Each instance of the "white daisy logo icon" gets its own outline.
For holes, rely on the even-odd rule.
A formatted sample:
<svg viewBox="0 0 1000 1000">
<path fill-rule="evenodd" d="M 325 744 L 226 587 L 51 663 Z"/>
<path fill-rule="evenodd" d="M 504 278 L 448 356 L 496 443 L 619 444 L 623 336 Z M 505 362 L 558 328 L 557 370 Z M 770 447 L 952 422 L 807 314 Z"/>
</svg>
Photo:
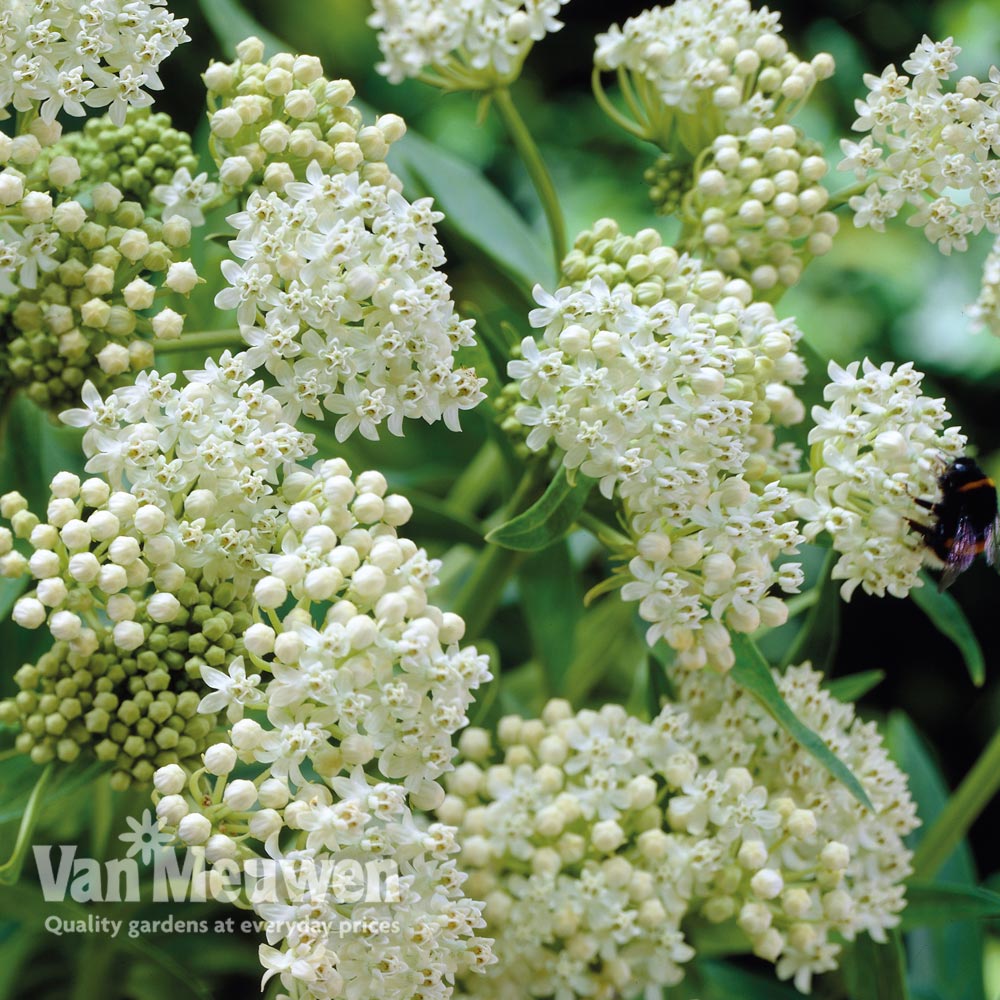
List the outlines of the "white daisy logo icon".
<svg viewBox="0 0 1000 1000">
<path fill-rule="evenodd" d="M 131 832 L 122 833 L 118 839 L 129 846 L 125 857 L 132 857 L 139 853 L 142 864 L 146 865 L 150 864 L 154 856 L 172 840 L 171 836 L 160 831 L 158 821 L 153 813 L 148 809 L 144 809 L 139 820 L 132 817 L 125 817 Z"/>
</svg>

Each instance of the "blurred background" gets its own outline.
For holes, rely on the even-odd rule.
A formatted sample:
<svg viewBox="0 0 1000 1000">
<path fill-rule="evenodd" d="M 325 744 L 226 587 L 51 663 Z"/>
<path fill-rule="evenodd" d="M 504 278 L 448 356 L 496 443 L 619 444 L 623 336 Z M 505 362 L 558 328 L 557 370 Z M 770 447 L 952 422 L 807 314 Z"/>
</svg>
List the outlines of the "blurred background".
<svg viewBox="0 0 1000 1000">
<path fill-rule="evenodd" d="M 920 233 L 900 224 L 885 234 L 855 229 L 845 216 L 833 252 L 807 268 L 802 282 L 779 302 L 779 315 L 793 315 L 816 351 L 843 364 L 856 359 L 913 361 L 928 374 L 925 390 L 945 396 L 986 469 L 1000 476 L 1000 340 L 972 331 L 964 310 L 976 298 L 989 236 L 977 238 L 966 255 L 941 256 Z M 887 677 L 861 704 L 869 717 L 904 710 L 914 727 L 896 725 L 897 750 L 917 780 L 934 792 L 931 759 L 952 788 L 962 778 L 1000 721 L 1000 577 L 980 560 L 951 590 L 972 622 L 987 659 L 987 683 L 974 689 L 958 652 L 910 601 L 869 598 L 859 591 L 841 611 L 840 640 L 828 650 L 827 667 L 835 676 L 879 668 Z M 669 235 L 671 224 L 653 214 L 642 175 L 658 152 L 620 132 L 602 115 L 589 94 L 593 35 L 643 9 L 642 3 L 573 0 L 562 13 L 566 28 L 537 45 L 513 94 L 553 173 L 572 235 L 602 216 L 614 216 L 626 232 L 652 225 Z M 838 139 L 849 134 L 856 99 L 863 96 L 862 74 L 904 61 L 925 32 L 934 38 L 953 35 L 962 47 L 959 72 L 983 77 L 1000 57 L 1000 8 L 995 0 L 889 2 L 885 0 L 788 0 L 781 12 L 790 47 L 803 58 L 825 50 L 836 56 L 837 74 L 821 86 L 795 124 L 826 145 L 831 164 L 839 160 Z M 246 0 L 245 9 L 292 50 L 319 55 L 329 76 L 347 76 L 370 107 L 403 115 L 410 128 L 481 170 L 515 205 L 543 241 L 545 228 L 533 190 L 495 115 L 477 125 L 475 95 L 445 95 L 413 81 L 394 87 L 373 71 L 379 56 L 365 0 L 326 0 L 281 4 L 266 0 Z M 405 442 L 389 441 L 363 453 L 391 470 L 393 485 L 441 496 L 482 439 L 481 416 L 462 418 L 469 433 L 458 438 L 436 428 L 409 431 Z M 195 0 L 171 0 L 171 10 L 190 19 L 191 43 L 180 48 L 164 67 L 165 92 L 156 101 L 185 130 L 204 133 L 203 89 L 193 83 L 211 58 L 233 58 L 219 44 Z M 475 308 L 527 334 L 526 307 L 497 275 L 490 301 L 481 301 L 491 276 L 447 224 L 442 228 L 458 302 L 476 288 Z M 930 939 L 910 938 L 911 960 L 918 961 L 913 995 L 928 1000 L 978 1000 L 976 959 L 939 941 L 936 973 L 921 977 L 919 955 Z M 235 941 L 185 953 L 183 959 L 203 964 L 215 996 L 256 995 L 255 942 Z M 532 626 L 512 599 L 490 633 L 505 664 L 532 658 Z M 971 832 L 972 855 L 981 882 L 1000 870 L 1000 804 L 993 803 Z M 615 676 L 615 662 L 608 660 L 581 693 L 589 700 L 630 697 L 631 679 Z M 155 963 L 141 963 L 135 996 L 157 997 Z M 492 713 L 538 702 L 533 691 L 488 709 Z M 964 855 L 950 871 L 955 878 L 971 875 L 970 858 Z M 574 561 L 586 563 L 594 555 L 583 540 L 573 548 Z M 70 996 L 53 990 L 43 974 L 34 996 Z M 833 169 L 826 182 L 834 190 L 850 182 Z M 604 571 L 592 566 L 595 583 Z"/>
</svg>

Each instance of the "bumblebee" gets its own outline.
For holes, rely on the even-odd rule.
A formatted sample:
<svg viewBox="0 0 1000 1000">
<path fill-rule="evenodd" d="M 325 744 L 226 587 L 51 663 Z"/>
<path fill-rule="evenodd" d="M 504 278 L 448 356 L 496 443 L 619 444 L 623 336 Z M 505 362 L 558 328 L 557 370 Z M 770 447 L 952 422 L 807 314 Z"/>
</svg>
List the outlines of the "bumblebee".
<svg viewBox="0 0 1000 1000">
<path fill-rule="evenodd" d="M 957 577 L 971 565 L 977 555 L 984 554 L 991 565 L 1000 564 L 1000 526 L 995 482 L 969 457 L 960 457 L 951 462 L 938 480 L 941 498 L 936 504 L 916 497 L 917 505 L 932 512 L 936 520 L 930 527 L 910 520 L 910 526 L 921 535 L 927 548 L 944 565 L 937 588 L 942 591 L 951 585 Z"/>
</svg>

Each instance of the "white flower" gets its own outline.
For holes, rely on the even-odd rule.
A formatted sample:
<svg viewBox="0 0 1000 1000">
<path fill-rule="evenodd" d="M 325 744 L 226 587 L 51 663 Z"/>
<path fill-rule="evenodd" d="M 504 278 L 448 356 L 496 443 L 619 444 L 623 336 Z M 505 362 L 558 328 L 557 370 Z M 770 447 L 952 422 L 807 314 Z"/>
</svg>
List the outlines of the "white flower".
<svg viewBox="0 0 1000 1000">
<path fill-rule="evenodd" d="M 11 0 L 0 15 L 0 109 L 11 105 L 21 113 L 39 105 L 42 121 L 53 122 L 60 111 L 82 117 L 86 107 L 110 107 L 109 115 L 117 126 L 123 124 L 128 106 L 141 107 L 153 103 L 145 89 L 163 89 L 157 73 L 160 63 L 181 43 L 190 40 L 183 30 L 188 20 L 175 18 L 165 8 L 165 0 L 90 0 L 86 2 Z"/>
<path fill-rule="evenodd" d="M 177 170 L 169 184 L 156 185 L 152 190 L 152 198 L 164 206 L 161 216 L 164 221 L 175 216 L 179 216 L 186 219 L 194 226 L 202 226 L 205 221 L 203 211 L 218 195 L 221 190 L 220 184 L 208 181 L 208 175 L 204 172 L 193 178 L 186 166 Z"/>
<path fill-rule="evenodd" d="M 511 82 L 516 78 L 533 43 L 563 26 L 557 18 L 561 7 L 569 0 L 467 0 L 460 4 L 442 0 L 374 0 L 374 11 L 367 23 L 378 30 L 378 40 L 384 59 L 376 68 L 394 84 L 431 70 L 438 74 L 447 89 L 480 89 Z"/>
<path fill-rule="evenodd" d="M 283 196 L 253 192 L 244 211 L 228 220 L 240 231 L 229 246 L 242 263 L 226 260 L 221 267 L 229 286 L 215 296 L 219 308 L 237 308 L 237 321 L 250 348 L 244 357 L 254 367 L 265 366 L 279 383 L 273 392 L 292 420 L 301 413 L 321 419 L 326 411 L 342 415 L 335 427 L 341 441 L 355 432 L 374 440 L 382 423 L 394 434 L 401 434 L 405 418 L 443 419 L 449 428 L 458 430 L 457 413 L 482 401 L 484 380 L 468 369 L 454 367 L 455 350 L 474 343 L 471 322 L 457 317 L 447 280 L 440 268 L 445 259 L 433 225 L 442 218 L 426 198 L 410 204 L 392 187 L 368 182 L 355 173 L 327 173 L 314 161 L 306 170 L 306 181 L 289 183 Z"/>
<path fill-rule="evenodd" d="M 631 74 L 635 91 L 646 108 L 648 121 L 636 121 L 635 128 L 666 151 L 678 141 L 693 157 L 720 133 L 747 134 L 756 126 L 786 123 L 808 98 L 816 82 L 833 74 L 833 58 L 824 52 L 809 62 L 798 60 L 781 37 L 779 14 L 764 7 L 754 11 L 747 0 L 676 0 L 671 5 L 652 7 L 597 36 L 594 63 L 599 70 Z"/>
<path fill-rule="evenodd" d="M 958 429 L 944 426 L 949 417 L 943 400 L 926 397 L 920 391 L 923 375 L 910 364 L 877 366 L 867 360 L 842 368 L 831 362 L 829 368 L 830 382 L 823 395 L 832 406 L 813 408 L 814 427 L 809 433 L 814 484 L 808 496 L 795 505 L 804 522 L 803 532 L 809 540 L 824 530 L 831 535 L 834 549 L 841 553 L 832 575 L 845 581 L 840 592 L 846 601 L 859 585 L 868 593 L 904 597 L 921 582 L 918 575 L 928 553 L 921 537 L 910 523 L 927 524 L 927 512 L 916 500 L 932 503 L 940 498 L 938 480 L 949 460 L 963 453 L 966 440 Z"/>
<path fill-rule="evenodd" d="M 771 587 L 794 589 L 798 580 L 793 563 L 780 573 L 777 557 L 795 552 L 799 539 L 788 492 L 776 482 L 785 465 L 770 425 L 800 422 L 804 409 L 786 382 L 800 382 L 804 367 L 794 348 L 800 334 L 791 321 L 778 321 L 769 305 L 751 302 L 751 287 L 665 248 L 650 230 L 636 235 L 630 261 L 648 277 L 634 287 L 619 269 L 615 288 L 585 273 L 610 273 L 615 266 L 583 256 L 593 237 L 606 245 L 616 242 L 617 226 L 603 219 L 590 234 L 581 235 L 566 267 L 580 283 L 550 296 L 536 288 L 540 308 L 529 314 L 531 324 L 544 328 L 544 345 L 525 340 L 521 360 L 510 361 L 509 370 L 526 402 L 514 414 L 528 428 L 527 447 L 538 451 L 554 442 L 565 466 L 597 479 L 601 494 L 619 501 L 637 546 L 654 556 L 631 559 L 621 597 L 638 601 L 650 645 L 664 637 L 688 667 L 733 665 L 727 627 L 744 632 L 783 621 L 785 609 Z M 662 541 L 645 547 L 647 535 Z"/>
<path fill-rule="evenodd" d="M 488 932 L 496 936 L 497 963 L 484 979 L 464 978 L 462 995 L 489 997 L 543 994 L 566 997 L 611 996 L 623 988 L 639 993 L 679 982 L 695 952 L 680 930 L 684 920 L 733 921 L 758 955 L 777 965 L 777 974 L 807 993 L 813 975 L 836 967 L 842 940 L 869 931 L 877 941 L 898 922 L 911 855 L 902 840 L 918 823 L 902 772 L 889 758 L 874 725 L 862 722 L 820 687 L 822 676 L 803 665 L 774 676 L 785 699 L 860 778 L 874 805 L 870 811 L 777 725 L 756 700 L 736 684 L 711 671 L 674 673 L 679 698 L 649 723 L 629 716 L 616 704 L 570 716 L 564 703 L 550 702 L 539 721 L 505 717 L 498 729 L 502 758 L 463 763 L 448 779 L 447 812 L 459 818 L 460 863 L 470 872 L 470 883 L 491 887 L 484 913 Z M 658 789 L 655 806 L 626 794 L 636 783 L 652 781 Z"/>
<path fill-rule="evenodd" d="M 1000 125 L 997 121 L 997 94 L 994 85 L 963 76 L 952 93 L 941 90 L 955 70 L 959 50 L 950 39 L 935 43 L 926 36 L 902 67 L 913 80 L 888 65 L 881 75 L 865 74 L 864 81 L 869 90 L 866 99 L 855 102 L 858 114 L 853 130 L 868 133 L 859 143 L 841 140 L 844 157 L 838 169 L 852 171 L 858 180 L 872 180 L 864 194 L 850 198 L 856 226 L 883 230 L 886 222 L 909 207 L 908 224 L 922 228 L 927 238 L 944 254 L 967 249 L 968 235 L 984 229 L 1000 235 Z M 991 82 L 998 71 L 990 69 Z"/>
<path fill-rule="evenodd" d="M 975 329 L 987 329 L 996 336 L 1000 336 L 1000 235 L 993 244 L 984 264 L 980 292 L 976 302 L 967 307 L 966 311 Z"/>
</svg>

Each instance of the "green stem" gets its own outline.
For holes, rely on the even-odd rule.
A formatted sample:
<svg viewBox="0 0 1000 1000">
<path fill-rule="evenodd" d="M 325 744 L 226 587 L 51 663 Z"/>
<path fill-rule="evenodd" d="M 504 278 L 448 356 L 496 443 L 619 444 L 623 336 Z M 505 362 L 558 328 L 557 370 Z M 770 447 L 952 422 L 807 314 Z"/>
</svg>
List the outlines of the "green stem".
<svg viewBox="0 0 1000 1000">
<path fill-rule="evenodd" d="M 812 484 L 814 477 L 812 472 L 800 472 L 790 474 L 783 476 L 779 479 L 779 485 L 790 490 L 805 490 Z"/>
<path fill-rule="evenodd" d="M 503 458 L 498 447 L 492 440 L 488 440 L 477 453 L 455 481 L 445 500 L 450 507 L 465 514 L 475 516 L 481 503 L 494 489 L 504 474 Z"/>
<path fill-rule="evenodd" d="M 934 876 L 964 838 L 969 828 L 1000 788 L 1000 730 L 992 738 L 977 761 L 926 833 L 916 850 L 913 859 L 914 879 L 929 879 Z"/>
<path fill-rule="evenodd" d="M 827 206 L 827 210 L 834 210 L 848 204 L 849 200 L 854 196 L 864 194 L 868 189 L 875 182 L 873 178 L 867 178 L 831 194 L 830 199 Z"/>
<path fill-rule="evenodd" d="M 452 611 L 462 617 L 466 624 L 466 638 L 474 638 L 480 635 L 496 609 L 506 583 L 526 556 L 526 552 L 516 551 L 487 543 L 475 564 L 471 574 L 454 603 Z M 502 521 L 509 520 L 522 510 L 528 497 L 530 497 L 536 486 L 536 470 L 528 469 L 503 513 Z"/>
<path fill-rule="evenodd" d="M 13 884 L 17 882 L 24 863 L 33 833 L 41 814 L 43 794 L 54 770 L 54 763 L 49 763 L 42 772 L 30 796 L 23 815 L 11 857 L 0 868 L 0 884 Z"/>
<path fill-rule="evenodd" d="M 623 533 L 608 525 L 594 514 L 584 510 L 577 517 L 577 524 L 592 534 L 608 547 L 618 550 L 634 548 L 634 543 Z"/>
<path fill-rule="evenodd" d="M 564 219 L 553 181 L 529 130 L 517 110 L 507 88 L 497 88 L 492 95 L 499 114 L 526 168 L 540 199 L 550 229 L 557 274 L 567 251 Z"/>
<path fill-rule="evenodd" d="M 238 329 L 223 329 L 219 330 L 200 331 L 186 334 L 175 340 L 159 341 L 154 342 L 154 347 L 157 354 L 166 354 L 192 350 L 208 351 L 223 348 L 241 348 L 245 345 Z"/>
</svg>

